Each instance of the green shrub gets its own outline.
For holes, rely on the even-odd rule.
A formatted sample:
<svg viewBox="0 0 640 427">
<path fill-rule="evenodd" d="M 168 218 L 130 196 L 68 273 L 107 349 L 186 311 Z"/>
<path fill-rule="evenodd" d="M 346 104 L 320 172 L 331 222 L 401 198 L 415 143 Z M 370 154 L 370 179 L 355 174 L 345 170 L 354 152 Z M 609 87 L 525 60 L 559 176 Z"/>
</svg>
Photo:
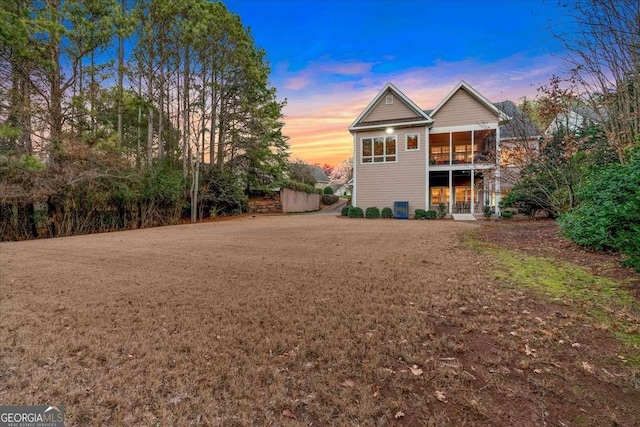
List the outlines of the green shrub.
<svg viewBox="0 0 640 427">
<path fill-rule="evenodd" d="M 391 208 L 387 207 L 386 207 L 382 209 L 381 213 L 381 217 L 384 218 L 393 218 L 393 212 Z"/>
<path fill-rule="evenodd" d="M 512 211 L 508 211 L 506 210 L 501 212 L 501 217 L 504 219 L 508 219 L 512 218 L 515 214 L 516 213 Z"/>
<path fill-rule="evenodd" d="M 437 217 L 437 212 L 433 210 L 427 210 L 425 213 L 425 214 L 424 218 L 428 220 L 435 220 Z"/>
<path fill-rule="evenodd" d="M 326 195 L 333 195 L 334 193 L 333 189 L 329 186 L 327 186 L 326 188 L 325 186 L 323 193 Z"/>
<path fill-rule="evenodd" d="M 350 209 L 349 207 L 348 216 L 350 218 L 363 218 L 363 212 L 361 208 L 357 207 L 351 207 Z"/>
<path fill-rule="evenodd" d="M 563 234 L 577 244 L 601 251 L 610 250 L 621 252 L 626 255 L 624 264 L 632 267 L 635 271 L 640 272 L 640 152 L 638 150 L 626 165 L 614 164 L 609 165 L 593 173 L 584 185 L 577 190 L 576 194 L 581 203 L 570 212 L 561 216 L 559 222 Z"/>
<path fill-rule="evenodd" d="M 369 219 L 376 219 L 380 217 L 380 212 L 379 208 L 375 207 L 370 207 L 366 209 L 365 213 L 365 217 Z"/>
<path fill-rule="evenodd" d="M 287 180 L 281 184 L 281 187 L 291 189 L 297 191 L 305 192 L 309 194 L 313 194 L 319 191 L 313 186 L 299 181 L 291 180 Z"/>
<path fill-rule="evenodd" d="M 325 205 L 331 205 L 335 203 L 339 200 L 339 197 L 335 195 L 331 194 L 332 195 L 327 194 L 323 194 L 321 197 L 321 203 Z"/>
<path fill-rule="evenodd" d="M 492 214 L 492 210 L 490 205 L 485 205 L 483 208 L 483 216 L 486 218 L 490 218 Z"/>
<path fill-rule="evenodd" d="M 344 206 L 341 211 L 341 216 L 348 216 L 349 211 L 350 207 L 348 206 Z"/>
<path fill-rule="evenodd" d="M 438 208 L 437 218 L 444 218 L 447 214 L 447 205 L 444 203 L 439 203 Z"/>
<path fill-rule="evenodd" d="M 417 220 L 421 220 L 426 218 L 426 211 L 423 209 L 416 209 L 414 214 L 414 218 Z"/>
</svg>

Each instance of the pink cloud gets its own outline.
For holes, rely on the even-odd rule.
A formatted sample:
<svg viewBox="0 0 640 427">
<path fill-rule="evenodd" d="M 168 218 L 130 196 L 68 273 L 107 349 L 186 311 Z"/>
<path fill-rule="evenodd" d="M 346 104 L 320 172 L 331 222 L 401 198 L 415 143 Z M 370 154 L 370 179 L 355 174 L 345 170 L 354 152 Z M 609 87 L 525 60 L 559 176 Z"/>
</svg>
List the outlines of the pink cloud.
<svg viewBox="0 0 640 427">
<path fill-rule="evenodd" d="M 317 64 L 304 70 L 294 77 L 290 77 L 284 91 L 279 95 L 287 97 L 288 103 L 284 110 L 285 134 L 289 136 L 292 156 L 302 158 L 313 163 L 337 163 L 351 155 L 352 139 L 347 128 L 375 96 L 386 82 L 391 82 L 422 109 L 433 109 L 460 80 L 464 80 L 494 103 L 508 99 L 516 101 L 525 96 L 535 98 L 537 86 L 548 81 L 552 74 L 560 72 L 561 64 L 558 59 L 546 57 L 530 58 L 517 55 L 493 63 L 481 64 L 469 59 L 458 62 L 439 62 L 429 67 L 418 67 L 388 74 L 375 74 L 371 72 L 373 63 L 344 63 L 330 62 L 323 66 Z M 355 78 L 362 72 L 358 78 L 347 81 L 326 80 L 323 73 L 330 73 L 329 69 Z"/>
</svg>

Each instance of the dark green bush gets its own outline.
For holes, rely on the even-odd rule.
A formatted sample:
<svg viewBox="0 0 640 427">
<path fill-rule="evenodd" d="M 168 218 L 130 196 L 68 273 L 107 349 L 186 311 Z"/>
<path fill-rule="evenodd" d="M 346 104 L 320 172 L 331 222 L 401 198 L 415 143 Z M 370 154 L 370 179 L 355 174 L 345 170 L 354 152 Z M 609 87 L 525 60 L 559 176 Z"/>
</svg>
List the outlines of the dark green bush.
<svg viewBox="0 0 640 427">
<path fill-rule="evenodd" d="M 597 171 L 590 176 L 585 185 L 581 186 L 576 193 L 580 201 L 578 206 L 570 212 L 561 216 L 559 222 L 563 234 L 577 244 L 601 251 L 612 250 L 624 253 L 627 258 L 622 262 L 640 273 L 640 151 L 637 151 L 627 165 L 613 164 L 609 165 Z"/>
<path fill-rule="evenodd" d="M 437 217 L 437 212 L 433 210 L 427 210 L 425 213 L 425 214 L 424 218 L 428 220 L 435 220 Z"/>
<path fill-rule="evenodd" d="M 483 208 L 483 216 L 486 218 L 490 218 L 492 214 L 492 210 L 490 205 L 485 205 Z"/>
<path fill-rule="evenodd" d="M 421 220 L 426 218 L 426 211 L 423 209 L 416 209 L 414 214 L 414 218 L 417 220 Z"/>
<path fill-rule="evenodd" d="M 365 213 L 365 217 L 369 219 L 376 219 L 380 217 L 380 212 L 379 208 L 375 207 L 370 207 L 366 209 Z"/>
<path fill-rule="evenodd" d="M 323 193 L 326 195 L 333 195 L 334 193 L 333 189 L 329 186 L 327 186 L 326 188 L 325 186 Z"/>
<path fill-rule="evenodd" d="M 384 218 L 393 218 L 393 212 L 391 208 L 387 207 L 386 207 L 382 209 L 381 213 L 381 217 Z"/>
<path fill-rule="evenodd" d="M 350 209 L 349 207 L 348 216 L 350 218 L 363 218 L 363 212 L 361 208 L 357 207 L 351 207 Z"/>
<path fill-rule="evenodd" d="M 325 205 L 331 205 L 335 203 L 339 200 L 339 197 L 335 195 L 331 194 L 332 195 L 327 194 L 323 194 L 321 197 L 321 203 Z"/>
<path fill-rule="evenodd" d="M 348 216 L 349 211 L 350 207 L 348 206 L 344 206 L 341 211 L 341 216 Z"/>
<path fill-rule="evenodd" d="M 515 214 L 515 213 L 516 212 L 512 211 L 505 210 L 501 212 L 501 217 L 504 219 L 508 219 L 512 218 Z"/>
</svg>

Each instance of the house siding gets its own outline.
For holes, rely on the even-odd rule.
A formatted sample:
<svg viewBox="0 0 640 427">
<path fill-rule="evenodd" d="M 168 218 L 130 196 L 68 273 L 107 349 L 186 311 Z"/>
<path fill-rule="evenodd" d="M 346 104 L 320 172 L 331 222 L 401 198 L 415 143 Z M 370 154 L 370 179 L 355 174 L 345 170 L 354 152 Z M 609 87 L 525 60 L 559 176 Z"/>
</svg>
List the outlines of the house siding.
<svg viewBox="0 0 640 427">
<path fill-rule="evenodd" d="M 369 122 L 374 122 L 382 120 L 390 120 L 406 118 L 421 118 L 412 109 L 401 100 L 398 96 L 394 95 L 393 104 L 387 105 L 386 103 L 386 95 L 391 92 L 387 92 L 384 96 L 381 97 L 377 104 L 359 123 L 362 124 Z"/>
<path fill-rule="evenodd" d="M 410 216 L 417 209 L 424 209 L 426 201 L 426 191 L 425 187 L 426 173 L 426 142 L 425 127 L 413 127 L 409 128 L 396 129 L 395 133 L 397 140 L 397 163 L 361 163 L 361 139 L 367 137 L 386 136 L 383 130 L 356 132 L 355 155 L 355 162 L 357 162 L 357 177 L 356 204 L 364 210 L 369 207 L 377 207 L 381 209 L 385 207 L 393 207 L 394 201 L 408 201 Z M 406 134 L 419 133 L 419 150 L 406 151 Z"/>
<path fill-rule="evenodd" d="M 497 115 L 492 111 L 478 101 L 465 90 L 461 87 L 449 100 L 433 117 L 435 121 L 433 127 L 438 127 L 457 126 L 479 124 L 490 122 L 497 122 Z"/>
</svg>

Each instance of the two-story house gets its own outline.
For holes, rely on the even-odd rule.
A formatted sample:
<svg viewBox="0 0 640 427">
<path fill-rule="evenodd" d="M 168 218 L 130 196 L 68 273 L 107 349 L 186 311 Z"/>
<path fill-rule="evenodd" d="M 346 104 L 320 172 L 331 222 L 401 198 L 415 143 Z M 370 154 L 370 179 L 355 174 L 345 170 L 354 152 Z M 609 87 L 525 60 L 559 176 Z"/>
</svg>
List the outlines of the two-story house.
<svg viewBox="0 0 640 427">
<path fill-rule="evenodd" d="M 411 215 L 416 209 L 437 210 L 440 203 L 444 203 L 448 213 L 481 214 L 485 204 L 498 214 L 501 189 L 500 144 L 502 139 L 501 130 L 511 118 L 462 80 L 433 110 L 423 110 L 391 83 L 385 85 L 348 129 L 353 136 L 354 170 L 352 204 L 363 208 L 393 206 L 396 201 L 408 201 Z"/>
</svg>

